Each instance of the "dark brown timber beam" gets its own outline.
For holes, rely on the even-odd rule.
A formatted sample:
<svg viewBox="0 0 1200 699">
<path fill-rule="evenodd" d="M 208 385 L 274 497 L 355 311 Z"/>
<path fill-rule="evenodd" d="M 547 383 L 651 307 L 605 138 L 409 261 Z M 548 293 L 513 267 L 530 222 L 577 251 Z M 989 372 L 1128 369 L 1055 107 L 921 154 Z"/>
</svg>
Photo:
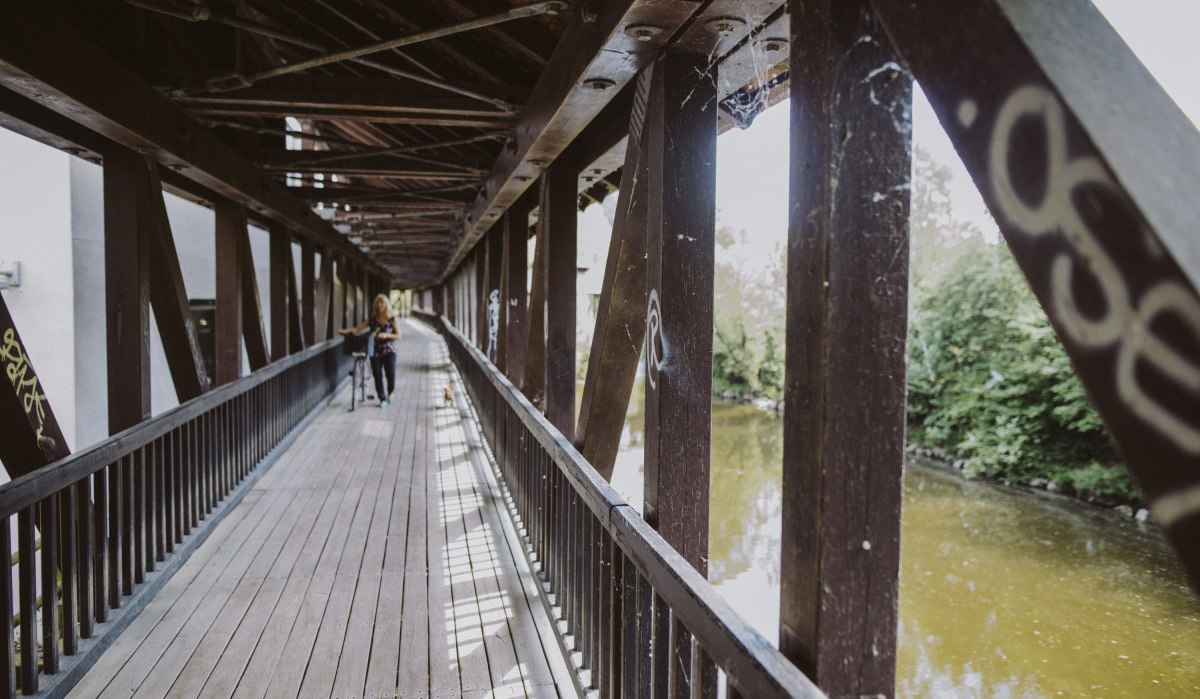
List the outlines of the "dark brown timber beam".
<svg viewBox="0 0 1200 699">
<path fill-rule="evenodd" d="M 248 118 L 259 119 L 283 119 L 289 116 L 301 119 L 320 121 L 340 121 L 417 126 L 433 126 L 459 128 L 478 128 L 493 129 L 503 127 L 511 121 L 511 115 L 501 115 L 492 117 L 414 112 L 379 109 L 355 109 L 341 106 L 323 107 L 296 107 L 265 105 L 212 105 L 193 105 L 187 110 L 190 114 L 209 118 L 234 119 Z"/>
<path fill-rule="evenodd" d="M 486 356 L 496 365 L 499 360 L 502 310 L 501 303 L 501 289 L 503 276 L 504 234 L 504 226 L 502 220 L 487 236 L 487 257 L 488 263 L 487 274 L 486 301 L 487 333 L 485 347 Z"/>
<path fill-rule="evenodd" d="M 546 172 L 542 179 L 540 219 L 545 224 L 546 236 L 542 239 L 547 243 L 546 270 L 546 372 L 545 385 L 547 418 L 569 441 L 573 439 L 575 426 L 575 406 L 577 250 L 577 170 L 568 163 L 554 163 Z"/>
<path fill-rule="evenodd" d="M 240 260 L 243 249 L 239 239 L 246 235 L 246 220 L 241 206 L 224 198 L 215 203 L 215 240 L 216 280 L 214 332 L 214 383 L 218 386 L 234 381 L 240 376 L 241 368 L 242 326 L 241 277 L 243 266 Z"/>
<path fill-rule="evenodd" d="M 524 357 L 527 341 L 528 311 L 528 257 L 529 205 L 528 200 L 523 198 L 505 213 L 505 280 L 502 304 L 504 311 L 504 328 L 502 334 L 504 356 L 502 365 L 507 376 L 519 389 L 524 369 Z"/>
<path fill-rule="evenodd" d="M 150 337 L 149 321 L 150 305 L 150 236 L 148 223 L 151 219 L 149 173 L 140 156 L 122 148 L 114 148 L 105 155 L 104 178 L 105 278 L 106 290 L 108 405 L 109 434 L 114 434 L 139 423 L 151 415 L 150 359 L 149 355 Z"/>
<path fill-rule="evenodd" d="M 269 231 L 269 299 L 271 315 L 270 341 L 271 357 L 274 362 L 286 357 L 289 352 L 289 295 L 288 291 L 289 277 L 289 269 L 292 265 L 290 236 L 286 230 L 273 226 Z"/>
<path fill-rule="evenodd" d="M 190 110 L 233 107 L 260 107 L 302 110 L 312 108 L 324 110 L 369 111 L 433 115 L 469 116 L 491 118 L 511 118 L 511 113 L 501 111 L 477 100 L 424 87 L 399 89 L 396 80 L 385 80 L 320 76 L 291 76 L 292 79 L 280 78 L 255 87 L 224 93 L 183 96 L 178 101 Z"/>
<path fill-rule="evenodd" d="M 712 321 L 715 232 L 716 92 L 704 55 L 667 50 L 653 66 L 643 136 L 647 171 L 646 278 L 647 287 L 645 461 L 645 518 L 697 570 L 707 575 L 708 539 Z"/>
<path fill-rule="evenodd" d="M 554 160 L 637 72 L 652 59 L 656 51 L 697 9 L 697 4 L 681 0 L 601 0 L 587 7 L 597 21 L 582 21 L 583 6 L 577 4 L 571 11 L 570 22 L 531 96 L 514 130 L 514 142 L 502 152 L 464 224 L 464 235 L 458 250 L 442 275 L 449 274 L 485 231 L 491 228 L 506 209 L 526 190 L 545 164 Z M 625 34 L 625 27 L 639 24 L 654 25 L 664 30 L 650 41 L 642 42 Z"/>
<path fill-rule="evenodd" d="M 545 405 L 545 395 L 546 327 L 545 316 L 547 291 L 546 284 L 547 232 L 543 217 L 539 216 L 536 233 L 536 238 L 529 295 L 528 318 L 528 328 L 524 358 L 523 379 L 521 383 L 521 390 L 529 399 L 532 404 L 543 410 Z"/>
<path fill-rule="evenodd" d="M 1084 0 L 1038 3 L 998 0 L 905 2 L 873 1 L 901 56 L 919 81 L 991 211 L 1156 518 L 1163 525 L 1196 589 L 1200 590 L 1200 326 L 1200 238 L 1195 231 L 1200 215 L 1200 135 L 1093 6 Z"/>
<path fill-rule="evenodd" d="M 652 67 L 643 135 L 647 173 L 646 278 L 647 282 L 644 517 L 689 564 L 706 577 L 708 568 L 710 454 L 717 115 L 716 77 L 706 55 L 676 49 L 663 52 Z M 694 685 L 708 696 L 715 695 L 715 672 L 697 676 L 689 634 L 677 621 L 668 635 L 665 610 L 657 608 L 653 638 L 655 664 L 664 668 L 672 686 Z"/>
<path fill-rule="evenodd" d="M 23 3 L 6 8 L 0 27 L 0 85 L 163 165 L 182 169 L 181 173 L 223 196 L 246 203 L 274 221 L 292 227 L 313 240 L 331 246 L 348 256 L 370 264 L 362 254 L 282 187 L 265 181 L 256 167 L 172 101 L 142 81 L 41 3 Z"/>
<path fill-rule="evenodd" d="M 183 403 L 206 392 L 209 387 L 209 378 L 200 346 L 196 320 L 191 309 L 165 204 L 157 166 L 148 159 L 140 158 L 141 166 L 147 170 L 147 178 L 150 220 L 146 223 L 151 236 L 150 247 L 153 259 L 150 271 L 150 297 L 161 340 L 179 402 Z"/>
<path fill-rule="evenodd" d="M 780 649 L 830 696 L 894 696 L 901 497 L 905 425 L 905 364 L 910 148 L 911 77 L 902 69 L 866 0 L 797 0 L 792 3 L 792 91 L 790 216 L 788 255 L 782 550 Z"/>
<path fill-rule="evenodd" d="M 11 479 L 16 479 L 70 454 L 69 447 L 46 396 L 46 390 L 35 370 L 2 295 L 0 295 L 0 376 L 8 380 L 0 379 L 0 424 L 5 425 L 5 438 L 0 440 L 0 458 Z"/>
<path fill-rule="evenodd" d="M 583 455 L 604 478 L 611 479 L 625 418 L 625 410 L 618 409 L 629 404 L 645 334 L 647 293 L 646 280 L 646 185 L 649 175 L 643 155 L 643 129 L 650 84 L 649 69 L 638 79 L 632 114 L 629 119 L 629 137 L 600 300 L 581 402 L 579 421 L 575 437 Z"/>
</svg>

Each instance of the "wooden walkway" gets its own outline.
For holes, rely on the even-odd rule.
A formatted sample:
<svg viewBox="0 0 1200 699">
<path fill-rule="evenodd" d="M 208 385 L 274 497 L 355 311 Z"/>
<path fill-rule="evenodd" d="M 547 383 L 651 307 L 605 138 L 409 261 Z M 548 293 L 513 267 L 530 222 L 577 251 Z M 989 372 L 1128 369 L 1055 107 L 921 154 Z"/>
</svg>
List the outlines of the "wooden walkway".
<svg viewBox="0 0 1200 699">
<path fill-rule="evenodd" d="M 414 322 L 407 322 L 401 343 L 396 404 L 383 410 L 371 404 L 349 413 L 346 387 L 196 551 L 69 695 L 73 697 L 377 697 L 555 697 L 575 694 L 531 575 L 481 460 L 468 457 L 469 449 L 459 411 L 442 406 L 442 390 L 450 382 L 448 354 L 440 337 Z"/>
</svg>

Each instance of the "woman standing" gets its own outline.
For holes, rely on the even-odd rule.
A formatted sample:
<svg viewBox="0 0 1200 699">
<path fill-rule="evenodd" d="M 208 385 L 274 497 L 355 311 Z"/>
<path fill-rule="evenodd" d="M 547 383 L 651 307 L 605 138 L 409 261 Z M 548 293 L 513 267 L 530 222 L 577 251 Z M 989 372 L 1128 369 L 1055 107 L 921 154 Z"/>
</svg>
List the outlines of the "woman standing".
<svg viewBox="0 0 1200 699">
<path fill-rule="evenodd" d="M 377 395 L 380 399 L 380 408 L 390 406 L 395 385 L 396 342 L 400 337 L 398 322 L 387 296 L 379 293 L 374 300 L 369 318 L 356 326 L 339 330 L 339 335 L 356 334 L 367 328 L 373 340 L 373 351 L 369 357 Z M 384 392 L 384 377 L 388 391 Z"/>
</svg>

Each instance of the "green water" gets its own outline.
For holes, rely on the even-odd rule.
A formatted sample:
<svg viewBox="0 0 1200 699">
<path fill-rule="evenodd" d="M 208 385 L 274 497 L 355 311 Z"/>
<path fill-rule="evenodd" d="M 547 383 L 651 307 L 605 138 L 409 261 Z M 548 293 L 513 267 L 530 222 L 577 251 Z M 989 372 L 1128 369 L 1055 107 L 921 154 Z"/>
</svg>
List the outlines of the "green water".
<svg viewBox="0 0 1200 699">
<path fill-rule="evenodd" d="M 1006 490 L 912 463 L 906 472 L 902 540 L 897 695 L 903 697 L 987 698 L 1048 697 L 1200 697 L 1200 602 L 1190 590 L 1172 553 L 1157 530 L 1074 501 Z M 779 579 L 781 418 L 748 406 L 716 403 L 713 412 L 712 511 L 710 529 L 710 579 L 736 609 L 773 641 L 777 632 Z M 636 505 L 640 505 L 641 475 L 640 415 L 633 412 L 613 484 Z"/>
</svg>

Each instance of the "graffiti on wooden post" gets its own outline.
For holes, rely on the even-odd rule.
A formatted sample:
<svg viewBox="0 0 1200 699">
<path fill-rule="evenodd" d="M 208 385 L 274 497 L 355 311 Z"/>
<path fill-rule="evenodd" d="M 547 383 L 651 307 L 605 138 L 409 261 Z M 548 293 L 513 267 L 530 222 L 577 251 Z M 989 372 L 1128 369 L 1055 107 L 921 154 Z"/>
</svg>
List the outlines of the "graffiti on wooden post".
<svg viewBox="0 0 1200 699">
<path fill-rule="evenodd" d="M 657 289 L 651 289 L 648 295 L 648 300 L 646 326 L 646 339 L 647 343 L 646 356 L 646 378 L 651 387 L 657 387 L 657 380 L 664 362 L 665 354 L 661 323 L 661 311 Z"/>
<path fill-rule="evenodd" d="M 3 343 L 0 347 L 0 358 L 5 366 L 5 373 L 22 405 L 27 416 L 33 418 L 32 423 L 36 425 L 36 438 L 39 448 L 46 446 L 53 446 L 53 440 L 44 434 L 46 416 L 44 403 L 47 397 L 40 391 L 38 378 L 34 372 L 16 335 L 15 329 L 10 327 L 5 330 L 3 337 Z"/>
<path fill-rule="evenodd" d="M 488 315 L 488 337 L 487 356 L 494 362 L 496 358 L 496 348 L 497 344 L 500 314 L 500 293 L 498 289 L 492 289 L 489 294 L 487 311 Z"/>
</svg>

